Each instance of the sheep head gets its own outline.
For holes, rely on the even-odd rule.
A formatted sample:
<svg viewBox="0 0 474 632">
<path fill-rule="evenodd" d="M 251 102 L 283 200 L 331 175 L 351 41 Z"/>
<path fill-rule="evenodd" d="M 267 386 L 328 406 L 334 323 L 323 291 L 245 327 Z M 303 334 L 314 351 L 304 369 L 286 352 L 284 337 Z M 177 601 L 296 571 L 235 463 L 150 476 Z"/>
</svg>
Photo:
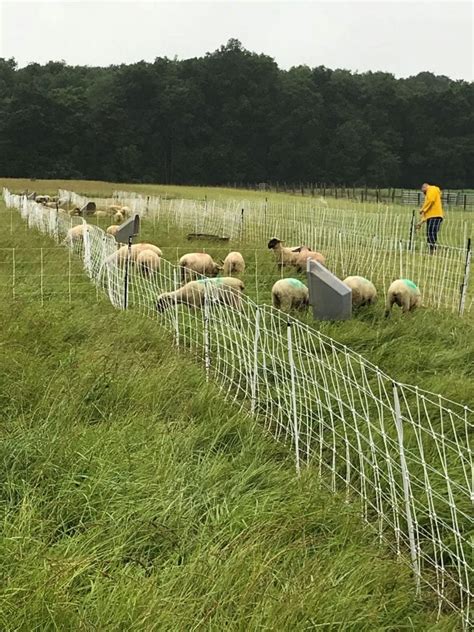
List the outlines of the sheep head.
<svg viewBox="0 0 474 632">
<path fill-rule="evenodd" d="M 268 249 L 275 249 L 278 245 L 282 243 L 282 241 L 277 238 L 272 238 L 268 243 Z"/>
</svg>

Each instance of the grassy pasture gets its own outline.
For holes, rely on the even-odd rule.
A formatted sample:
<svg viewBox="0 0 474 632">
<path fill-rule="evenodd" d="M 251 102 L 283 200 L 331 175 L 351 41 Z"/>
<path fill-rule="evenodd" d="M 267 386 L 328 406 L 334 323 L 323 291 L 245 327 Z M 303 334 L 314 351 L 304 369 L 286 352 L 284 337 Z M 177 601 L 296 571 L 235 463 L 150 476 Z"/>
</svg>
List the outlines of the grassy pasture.
<svg viewBox="0 0 474 632">
<path fill-rule="evenodd" d="M 16 247 L 18 283 L 15 297 L 9 284 L 0 284 L 3 314 L 0 346 L 1 450 L 2 476 L 1 507 L 3 531 L 0 553 L 0 628 L 7 630 L 131 630 L 229 630 L 456 630 L 459 624 L 457 616 L 444 614 L 436 621 L 434 599 L 425 592 L 421 603 L 414 600 L 413 581 L 406 566 L 396 561 L 361 523 L 359 509 L 321 487 L 312 467 L 297 480 L 289 450 L 266 437 L 257 422 L 234 410 L 186 354 L 177 354 L 168 335 L 155 322 L 116 310 L 87 282 L 81 283 L 81 264 L 48 238 L 25 228 L 18 215 L 12 217 L 1 207 L 0 249 Z M 430 327 L 429 312 L 382 322 L 376 306 L 350 323 L 324 325 L 326 333 L 344 339 L 413 378 L 422 367 L 430 379 L 443 358 L 453 373 L 452 389 L 467 378 L 463 357 L 467 341 L 466 321 L 441 320 L 448 331 L 436 343 L 442 358 L 424 348 L 441 321 Z M 157 241 L 171 260 L 177 244 L 187 245 L 182 235 L 162 233 L 145 222 L 143 238 Z M 391 344 L 394 336 L 413 343 L 428 329 L 416 346 Z M 41 248 L 43 252 L 43 292 L 38 290 Z M 5 249 L 3 255 L 1 271 L 10 267 Z"/>
</svg>

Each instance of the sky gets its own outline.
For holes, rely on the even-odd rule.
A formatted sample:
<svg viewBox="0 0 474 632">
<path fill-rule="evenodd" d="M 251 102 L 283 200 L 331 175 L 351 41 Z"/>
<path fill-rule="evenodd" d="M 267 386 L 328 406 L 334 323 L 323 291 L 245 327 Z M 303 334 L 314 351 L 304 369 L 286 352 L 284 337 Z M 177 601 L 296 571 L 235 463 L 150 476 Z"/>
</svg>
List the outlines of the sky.
<svg viewBox="0 0 474 632">
<path fill-rule="evenodd" d="M 166 57 L 182 59 L 199 56 L 215 50 L 232 38 L 238 38 L 248 50 L 272 56 L 281 68 L 304 64 L 311 66 L 323 65 L 329 68 L 343 68 L 360 72 L 382 70 L 403 78 L 426 70 L 456 79 L 473 80 L 474 51 L 473 38 L 473 2 L 450 0 L 437 1 L 335 0 L 330 1 L 218 0 L 211 2 L 173 0 L 164 3 L 158 0 L 52 1 L 0 0 L 0 57 L 15 57 L 20 67 L 32 62 L 44 63 L 50 60 L 65 60 L 68 64 L 102 66 Z"/>
</svg>

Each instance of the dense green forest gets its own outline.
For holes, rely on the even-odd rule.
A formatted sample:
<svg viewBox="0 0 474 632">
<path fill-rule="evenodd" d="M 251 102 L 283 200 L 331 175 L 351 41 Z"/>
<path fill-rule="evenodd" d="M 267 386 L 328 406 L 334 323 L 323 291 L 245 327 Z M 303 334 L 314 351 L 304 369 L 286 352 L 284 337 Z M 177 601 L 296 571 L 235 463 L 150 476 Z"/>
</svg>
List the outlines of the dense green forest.
<svg viewBox="0 0 474 632">
<path fill-rule="evenodd" d="M 425 180 L 450 188 L 474 187 L 474 84 L 424 72 L 403 80 L 382 72 L 355 73 L 345 70 L 301 66 L 282 71 L 271 57 L 246 51 L 238 40 L 230 40 L 224 47 L 203 57 L 179 61 L 158 57 L 154 62 L 106 67 L 71 67 L 62 62 L 34 63 L 18 70 L 14 59 L 0 59 L 0 176 L 17 177 L 102 179 L 112 181 L 205 184 L 318 181 L 336 184 L 415 187 Z"/>
</svg>

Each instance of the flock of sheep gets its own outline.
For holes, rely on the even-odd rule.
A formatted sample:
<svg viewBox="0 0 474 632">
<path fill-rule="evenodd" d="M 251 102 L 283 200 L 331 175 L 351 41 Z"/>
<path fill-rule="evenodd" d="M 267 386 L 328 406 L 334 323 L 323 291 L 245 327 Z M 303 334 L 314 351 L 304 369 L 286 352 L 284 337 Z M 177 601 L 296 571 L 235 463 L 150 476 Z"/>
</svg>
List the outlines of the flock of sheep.
<svg viewBox="0 0 474 632">
<path fill-rule="evenodd" d="M 285 278 L 276 282 L 272 289 L 272 301 L 274 307 L 287 311 L 291 309 L 305 309 L 309 304 L 309 290 L 300 280 L 292 278 Z M 300 246 L 292 247 L 284 246 L 281 240 L 274 238 L 268 242 L 268 248 L 273 250 L 278 267 L 288 266 L 293 267 L 299 272 L 305 271 L 308 257 L 324 265 L 326 260 L 323 254 L 311 250 L 306 246 Z M 421 295 L 419 289 L 410 279 L 397 279 L 388 288 L 385 315 L 388 316 L 394 304 L 400 306 L 404 312 L 412 311 L 421 304 Z M 375 303 L 377 299 L 377 292 L 373 283 L 362 276 L 349 276 L 342 281 L 352 290 L 352 307 L 359 307 Z"/>
<path fill-rule="evenodd" d="M 245 271 L 245 262 L 241 253 L 234 251 L 229 253 L 223 261 L 218 263 L 209 254 L 200 252 L 184 254 L 178 261 L 182 286 L 173 292 L 162 293 L 157 299 L 156 309 L 160 312 L 178 303 L 194 307 L 202 307 L 206 296 L 215 302 L 236 308 L 240 308 L 244 285 L 241 279 Z M 296 278 L 282 278 L 275 282 L 272 288 L 272 303 L 275 308 L 285 311 L 306 309 L 309 304 L 309 290 L 303 282 Z M 308 257 L 325 265 L 326 259 L 324 255 L 305 246 L 287 247 L 280 239 L 274 238 L 268 242 L 268 249 L 273 251 L 278 268 L 291 267 L 297 272 L 305 272 Z M 397 279 L 390 286 L 387 293 L 385 315 L 388 316 L 394 304 L 400 306 L 403 312 L 411 311 L 421 304 L 420 291 L 414 283 L 407 279 Z M 130 251 L 130 261 L 144 277 L 149 277 L 159 270 L 163 251 L 152 243 L 138 243 L 132 245 Z M 354 308 L 372 304 L 377 300 L 377 290 L 371 281 L 361 276 L 349 276 L 342 281 L 352 290 L 352 303 Z M 115 223 L 106 228 L 107 235 L 115 236 L 122 222 L 131 213 L 127 206 L 112 205 L 105 210 L 95 210 L 94 215 L 100 217 L 112 217 Z M 117 251 L 108 257 L 105 263 L 123 266 L 128 258 L 128 246 L 119 244 Z M 71 245 L 75 242 L 83 240 L 84 232 L 89 230 L 88 223 L 70 227 L 65 240 Z M 59 206 L 62 201 L 48 196 L 37 196 L 36 201 L 50 208 L 57 208 L 59 213 L 78 214 L 78 207 L 69 212 Z"/>
</svg>

